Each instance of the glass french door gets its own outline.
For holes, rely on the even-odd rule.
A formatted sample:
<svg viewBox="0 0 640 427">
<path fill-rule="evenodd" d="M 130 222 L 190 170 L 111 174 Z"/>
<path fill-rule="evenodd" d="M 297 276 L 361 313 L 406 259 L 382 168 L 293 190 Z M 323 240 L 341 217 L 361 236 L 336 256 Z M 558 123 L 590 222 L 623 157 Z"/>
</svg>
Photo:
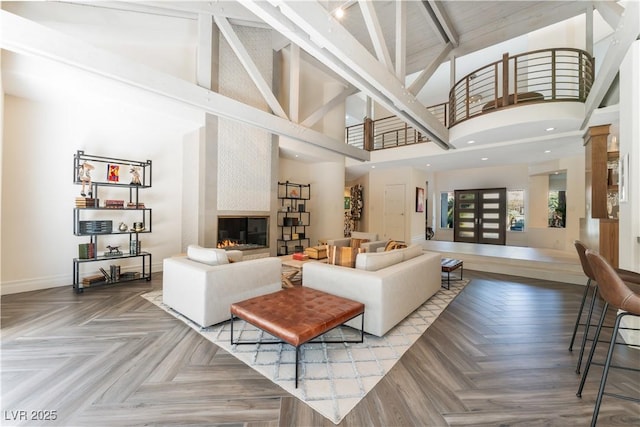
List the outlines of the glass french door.
<svg viewBox="0 0 640 427">
<path fill-rule="evenodd" d="M 454 207 L 454 241 L 459 242 L 480 243 L 504 245 L 506 240 L 506 187 L 496 189 L 464 190 L 455 190 L 454 195 L 455 202 Z"/>
</svg>

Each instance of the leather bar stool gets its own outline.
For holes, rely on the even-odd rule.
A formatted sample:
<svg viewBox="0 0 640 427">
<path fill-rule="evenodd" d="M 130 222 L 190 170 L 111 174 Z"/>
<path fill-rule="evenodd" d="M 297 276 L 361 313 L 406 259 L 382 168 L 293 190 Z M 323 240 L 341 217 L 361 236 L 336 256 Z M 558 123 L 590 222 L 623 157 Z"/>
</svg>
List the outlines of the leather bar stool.
<svg viewBox="0 0 640 427">
<path fill-rule="evenodd" d="M 596 280 L 586 257 L 586 252 L 587 248 L 580 240 L 575 240 L 574 245 L 578 254 L 584 274 L 586 275 L 588 279 L 583 293 L 581 302 L 569 347 L 569 351 L 572 351 L 575 339 L 579 326 L 584 325 L 585 329 L 582 341 L 576 369 L 576 373 L 580 373 L 580 369 L 583 356 L 594 305 L 596 299 L 597 289 L 595 285 Z M 585 324 L 581 324 L 580 321 L 582 317 L 584 306 L 592 284 L 593 284 L 593 294 L 591 298 L 590 306 Z"/>
<path fill-rule="evenodd" d="M 576 368 L 576 373 L 579 374 L 590 327 L 595 325 L 591 324 L 592 317 L 598 292 L 597 281 L 586 256 L 587 246 L 577 239 L 574 244 L 580 260 L 583 271 L 588 279 L 585 287 L 569 347 L 569 351 L 572 351 L 575 339 L 579 326 L 585 326 Z M 629 270 L 619 269 L 614 269 L 618 276 L 632 288 L 636 292 L 640 292 L 640 274 Z M 587 298 L 592 287 L 592 293 L 586 320 L 584 324 L 580 323 Z M 603 327 L 609 328 L 612 326 L 604 326 Z"/>
<path fill-rule="evenodd" d="M 596 424 L 601 403 L 604 395 L 639 402 L 639 398 L 604 392 L 611 363 L 619 329 L 621 320 L 626 316 L 640 317 L 640 296 L 629 288 L 615 270 L 603 257 L 596 252 L 587 249 L 586 256 L 598 285 L 599 293 L 605 302 L 599 321 L 578 391 L 576 396 L 580 397 L 592 362 L 606 315 L 607 308 L 611 306 L 621 311 L 617 315 L 613 330 L 597 396 L 591 423 L 592 427 Z M 640 369 L 625 367 L 626 370 L 640 371 Z M 638 330 L 634 328 L 626 328 Z"/>
</svg>

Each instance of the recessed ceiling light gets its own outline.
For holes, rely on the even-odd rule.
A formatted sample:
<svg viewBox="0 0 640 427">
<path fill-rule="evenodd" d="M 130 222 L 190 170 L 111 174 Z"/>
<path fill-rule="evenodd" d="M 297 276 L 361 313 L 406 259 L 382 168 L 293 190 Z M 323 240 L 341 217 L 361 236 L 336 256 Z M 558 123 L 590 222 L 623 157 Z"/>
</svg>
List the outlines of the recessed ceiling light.
<svg viewBox="0 0 640 427">
<path fill-rule="evenodd" d="M 432 165 L 429 163 L 427 163 L 426 166 L 429 167 Z"/>
<path fill-rule="evenodd" d="M 373 169 L 377 167 L 374 165 L 371 166 L 372 170 Z"/>
<path fill-rule="evenodd" d="M 471 144 L 472 144 L 476 142 L 475 140 L 470 140 L 466 143 Z"/>
<path fill-rule="evenodd" d="M 335 17 L 339 19 L 343 18 L 344 14 L 344 9 L 343 9 L 340 7 L 338 7 L 335 11 L 334 13 Z"/>
<path fill-rule="evenodd" d="M 550 127 L 545 129 L 547 130 L 545 131 L 552 131 L 556 129 L 554 127 Z"/>
<path fill-rule="evenodd" d="M 549 153 L 552 151 L 550 150 L 545 150 L 544 153 Z"/>
<path fill-rule="evenodd" d="M 482 161 L 484 161 L 488 160 L 488 157 L 485 157 L 481 158 Z"/>
<path fill-rule="evenodd" d="M 297 154 L 296 153 L 295 158 L 298 158 L 300 156 Z"/>
</svg>

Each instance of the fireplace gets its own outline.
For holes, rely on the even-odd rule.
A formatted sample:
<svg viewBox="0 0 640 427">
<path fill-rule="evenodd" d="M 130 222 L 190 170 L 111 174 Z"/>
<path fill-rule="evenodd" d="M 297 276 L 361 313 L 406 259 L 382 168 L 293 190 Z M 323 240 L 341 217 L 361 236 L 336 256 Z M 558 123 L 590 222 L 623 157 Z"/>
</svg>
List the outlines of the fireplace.
<svg viewBox="0 0 640 427">
<path fill-rule="evenodd" d="M 218 238 L 217 247 L 227 249 L 249 250 L 253 249 L 268 248 L 268 216 L 218 216 Z"/>
</svg>

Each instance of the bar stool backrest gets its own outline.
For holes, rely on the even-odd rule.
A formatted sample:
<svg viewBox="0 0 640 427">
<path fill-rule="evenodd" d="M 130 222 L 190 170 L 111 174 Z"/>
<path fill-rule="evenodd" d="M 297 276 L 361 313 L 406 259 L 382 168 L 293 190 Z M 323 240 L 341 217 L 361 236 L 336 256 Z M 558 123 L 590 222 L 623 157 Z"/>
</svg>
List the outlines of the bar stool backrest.
<svg viewBox="0 0 640 427">
<path fill-rule="evenodd" d="M 599 293 L 606 302 L 618 309 L 624 310 L 636 315 L 640 315 L 640 296 L 627 287 L 627 286 L 618 275 L 612 266 L 598 253 L 591 250 L 586 250 L 586 256 L 592 271 L 598 284 L 598 289 Z"/>
<path fill-rule="evenodd" d="M 586 256 L 586 251 L 589 249 L 580 241 L 575 239 L 574 244 L 577 251 L 582 267 L 584 273 L 590 280 L 597 281 L 592 270 L 592 269 Z"/>
</svg>

